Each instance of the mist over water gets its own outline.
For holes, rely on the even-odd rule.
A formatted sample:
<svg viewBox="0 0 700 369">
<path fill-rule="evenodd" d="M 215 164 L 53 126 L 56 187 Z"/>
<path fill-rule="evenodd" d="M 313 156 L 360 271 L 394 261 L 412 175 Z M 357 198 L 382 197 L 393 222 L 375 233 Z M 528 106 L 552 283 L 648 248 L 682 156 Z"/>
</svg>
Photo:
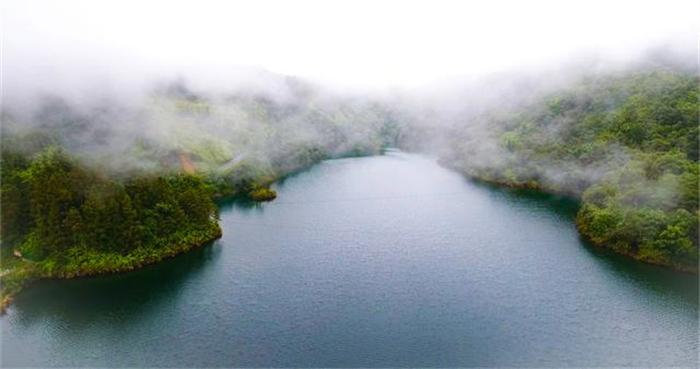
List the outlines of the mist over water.
<svg viewBox="0 0 700 369">
<path fill-rule="evenodd" d="M 697 259 L 697 174 L 698 3 L 691 1 L 365 1 L 99 1 L 6 0 L 0 4 L 0 136 L 3 155 L 21 159 L 2 201 L 20 199 L 7 208 L 30 212 L 27 197 L 18 196 L 43 154 L 59 147 L 69 164 L 90 173 L 71 207 L 81 209 L 87 194 L 112 205 L 109 192 L 141 178 L 164 178 L 173 173 L 192 173 L 212 195 L 244 195 L 272 184 L 279 197 L 271 203 L 219 202 L 223 238 L 204 248 L 133 273 L 90 279 L 42 282 L 18 295 L 7 316 L 2 318 L 2 366 L 558 366 L 690 366 L 698 361 L 697 276 L 671 272 L 592 247 L 581 235 L 624 254 L 667 265 Z M 468 181 L 467 176 L 496 184 L 557 194 L 510 191 Z M 217 209 L 207 196 L 213 213 L 204 217 L 214 223 Z"/>
<path fill-rule="evenodd" d="M 581 242 L 571 221 L 577 204 L 567 199 L 533 193 L 515 193 L 469 182 L 460 175 L 439 166 L 430 158 L 390 151 L 385 156 L 329 160 L 275 185 L 280 199 L 261 206 L 221 203 L 222 239 L 209 246 L 137 272 L 98 278 L 42 283 L 20 295 L 7 316 L 2 318 L 3 366 L 167 366 L 334 367 L 591 366 L 690 366 L 697 357 L 697 283 L 694 276 L 674 273 L 605 253 Z"/>
<path fill-rule="evenodd" d="M 54 134 L 44 139 L 59 144 L 85 162 L 118 173 L 136 173 L 177 168 L 170 164 L 175 151 L 195 155 L 195 163 L 203 172 L 224 171 L 239 160 L 268 163 L 310 146 L 332 155 L 353 152 L 374 152 L 387 141 L 409 149 L 425 151 L 444 156 L 453 154 L 449 138 L 469 135 L 471 143 L 483 145 L 471 157 L 477 167 L 498 167 L 508 154 L 497 149 L 492 127 L 481 125 L 479 116 L 494 110 L 524 106 L 551 92 L 585 78 L 604 78 L 611 73 L 660 69 L 691 73 L 696 70 L 695 3 L 678 1 L 660 7 L 645 3 L 613 4 L 578 3 L 567 6 L 547 1 L 494 4 L 487 2 L 358 2 L 329 5 L 319 1 L 235 3 L 208 1 L 201 4 L 160 2 L 146 4 L 72 1 L 60 5 L 47 1 L 8 1 L 3 3 L 2 128 L 5 137 L 23 137 L 38 130 Z M 16 144 L 31 152 L 31 139 Z M 559 183 L 558 168 L 546 177 Z M 605 168 L 582 168 L 598 176 Z"/>
</svg>

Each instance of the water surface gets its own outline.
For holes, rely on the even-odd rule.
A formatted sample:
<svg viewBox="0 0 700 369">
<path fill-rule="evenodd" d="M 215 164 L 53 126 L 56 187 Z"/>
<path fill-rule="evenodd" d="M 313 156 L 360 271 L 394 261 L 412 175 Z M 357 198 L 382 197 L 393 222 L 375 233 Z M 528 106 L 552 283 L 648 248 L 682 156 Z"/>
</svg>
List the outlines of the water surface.
<svg viewBox="0 0 700 369">
<path fill-rule="evenodd" d="M 696 366 L 698 354 L 698 288 L 695 276 L 672 273 L 589 247 L 580 240 L 572 222 L 577 205 L 569 200 L 477 185 L 423 157 L 391 151 L 386 156 L 330 160 L 277 184 L 278 200 L 257 207 L 231 203 L 221 205 L 222 239 L 212 245 L 133 273 L 88 279 L 41 282 L 23 292 L 0 322 L 2 329 L 2 366 L 147 366 L 364 367 L 531 366 Z"/>
</svg>

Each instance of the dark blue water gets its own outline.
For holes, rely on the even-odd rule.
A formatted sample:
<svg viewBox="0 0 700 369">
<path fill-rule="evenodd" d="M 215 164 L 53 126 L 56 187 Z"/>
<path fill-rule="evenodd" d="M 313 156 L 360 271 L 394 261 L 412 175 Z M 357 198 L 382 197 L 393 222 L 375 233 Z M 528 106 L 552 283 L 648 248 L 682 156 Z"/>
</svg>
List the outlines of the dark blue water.
<svg viewBox="0 0 700 369">
<path fill-rule="evenodd" d="M 278 200 L 259 206 L 223 204 L 220 212 L 224 238 L 209 246 L 134 273 L 90 279 L 42 282 L 21 293 L 2 321 L 2 366 L 190 366 L 403 367 L 490 366 L 695 366 L 698 358 L 698 284 L 694 276 L 671 273 L 586 246 L 579 238 L 571 220 L 577 205 L 564 199 L 497 189 L 472 183 L 424 157 L 392 152 L 384 156 L 326 161 L 277 185 Z"/>
</svg>

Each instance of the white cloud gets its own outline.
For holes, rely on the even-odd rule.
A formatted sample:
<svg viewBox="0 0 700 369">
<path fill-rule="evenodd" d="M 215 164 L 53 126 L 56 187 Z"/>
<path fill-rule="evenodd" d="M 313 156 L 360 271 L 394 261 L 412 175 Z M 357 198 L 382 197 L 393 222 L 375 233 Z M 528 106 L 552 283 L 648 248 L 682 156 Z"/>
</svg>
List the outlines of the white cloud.
<svg viewBox="0 0 700 369">
<path fill-rule="evenodd" d="M 3 73 L 6 82 L 42 84 L 42 80 L 72 80 L 107 74 L 116 82 L 133 75 L 173 72 L 194 67 L 222 71 L 226 66 L 241 65 L 259 66 L 277 72 L 303 76 L 334 83 L 371 86 L 413 85 L 453 75 L 475 74 L 541 63 L 562 58 L 583 50 L 628 55 L 644 47 L 671 37 L 696 40 L 699 5 L 693 1 L 369 1 L 299 1 L 49 1 L 5 0 L 2 5 Z"/>
</svg>

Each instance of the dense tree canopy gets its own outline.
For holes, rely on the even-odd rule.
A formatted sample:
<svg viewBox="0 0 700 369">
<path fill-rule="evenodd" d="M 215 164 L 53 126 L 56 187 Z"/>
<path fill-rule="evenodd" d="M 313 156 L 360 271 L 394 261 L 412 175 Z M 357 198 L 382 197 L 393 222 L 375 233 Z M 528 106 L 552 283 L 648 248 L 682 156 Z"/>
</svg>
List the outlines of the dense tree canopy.
<svg viewBox="0 0 700 369">
<path fill-rule="evenodd" d="M 239 194 L 259 201 L 274 199 L 275 193 L 267 187 L 276 179 L 329 157 L 379 153 L 381 148 L 394 143 L 411 148 L 410 141 L 427 141 L 428 136 L 441 138 L 442 161 L 470 176 L 510 186 L 531 188 L 576 196 L 582 200 L 576 222 L 582 234 L 596 244 L 603 245 L 645 261 L 697 271 L 698 245 L 698 76 L 668 71 L 634 72 L 586 77 L 560 90 L 505 104 L 497 109 L 476 109 L 479 115 L 449 117 L 457 123 L 435 131 L 434 120 L 442 118 L 429 112 L 420 115 L 405 106 L 351 99 L 326 99 L 293 83 L 290 88 L 295 99 L 278 101 L 255 95 L 239 94 L 211 100 L 181 88 L 154 94 L 145 108 L 130 115 L 117 108 L 101 107 L 88 115 L 57 99 L 44 104 L 29 125 L 4 114 L 1 167 L 3 299 L 19 289 L 24 281 L 34 277 L 72 276 L 133 269 L 200 245 L 220 235 L 214 198 Z M 137 134 L 125 119 L 144 119 L 155 127 L 146 134 Z M 23 258 L 9 257 L 15 249 Z"/>
<path fill-rule="evenodd" d="M 535 188 L 574 195 L 581 198 L 582 204 L 577 220 L 579 230 L 594 243 L 608 246 L 646 261 L 689 269 L 697 269 L 698 241 L 698 122 L 699 103 L 698 78 L 693 75 L 663 71 L 623 74 L 584 79 L 574 86 L 547 95 L 529 105 L 498 111 L 490 111 L 471 124 L 472 130 L 454 132 L 452 142 L 453 153 L 446 161 L 475 177 L 512 186 Z M 488 137 L 497 142 L 498 149 L 485 145 L 483 132 L 489 132 Z M 481 127 L 477 134 L 473 133 L 474 127 Z"/>
<path fill-rule="evenodd" d="M 202 240 L 211 239 L 219 232 L 216 220 L 217 209 L 212 199 L 212 191 L 203 179 L 192 175 L 178 174 L 142 177 L 124 181 L 113 180 L 105 174 L 86 168 L 68 157 L 57 147 L 49 147 L 30 158 L 9 152 L 3 153 L 2 163 L 3 183 L 2 233 L 11 241 L 3 242 L 5 248 L 12 245 L 27 259 L 53 270 L 57 268 L 67 270 L 73 273 L 92 272 L 96 261 L 104 262 L 100 255 L 123 257 L 119 261 L 122 265 L 104 263 L 103 267 L 118 269 L 143 262 L 133 256 L 142 253 L 155 255 L 180 241 L 194 235 Z"/>
</svg>

